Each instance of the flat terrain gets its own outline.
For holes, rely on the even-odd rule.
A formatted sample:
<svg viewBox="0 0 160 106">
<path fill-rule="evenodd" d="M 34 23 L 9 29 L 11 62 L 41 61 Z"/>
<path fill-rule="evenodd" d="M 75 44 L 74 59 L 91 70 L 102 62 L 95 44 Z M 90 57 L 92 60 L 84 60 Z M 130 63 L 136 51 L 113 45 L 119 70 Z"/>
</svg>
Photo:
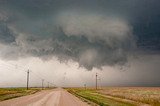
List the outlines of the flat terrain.
<svg viewBox="0 0 160 106">
<path fill-rule="evenodd" d="M 96 90 L 92 88 L 89 88 L 85 90 L 84 88 L 67 88 L 68 91 L 73 94 L 82 99 L 87 100 L 85 101 L 90 101 L 98 105 L 105 106 L 160 106 L 160 88 L 156 87 L 107 87 L 105 88 Z"/>
<path fill-rule="evenodd" d="M 0 106 L 89 106 L 87 105 L 94 106 L 160 106 L 160 88 L 158 87 L 107 87 L 96 90 L 93 88 L 89 88 L 85 89 L 83 88 L 69 88 L 63 89 L 59 88 L 47 90 L 41 90 L 38 88 L 33 88 L 29 90 L 27 90 L 24 88 L 16 88 L 4 89 L 0 89 L 0 97 L 1 103 L 0 101 Z M 11 100 L 6 100 L 9 99 Z"/>
<path fill-rule="evenodd" d="M 124 99 L 126 99 L 138 102 L 138 103 L 142 103 L 149 104 L 155 106 L 160 106 L 160 87 L 107 87 L 109 88 L 104 88 L 100 90 L 96 91 L 102 94 L 108 95 L 109 96 L 116 97 Z"/>
<path fill-rule="evenodd" d="M 6 100 L 14 98 L 23 96 L 33 94 L 39 91 L 41 91 L 41 88 L 31 88 L 28 90 L 25 88 L 0 88 L 0 101 Z"/>
<path fill-rule="evenodd" d="M 58 88 L 56 89 L 50 90 L 46 90 L 30 95 L 21 97 L 8 100 L 0 102 L 0 106 L 87 106 L 88 104 L 84 102 L 83 102 L 79 99 L 73 95 L 69 93 L 65 90 Z"/>
</svg>

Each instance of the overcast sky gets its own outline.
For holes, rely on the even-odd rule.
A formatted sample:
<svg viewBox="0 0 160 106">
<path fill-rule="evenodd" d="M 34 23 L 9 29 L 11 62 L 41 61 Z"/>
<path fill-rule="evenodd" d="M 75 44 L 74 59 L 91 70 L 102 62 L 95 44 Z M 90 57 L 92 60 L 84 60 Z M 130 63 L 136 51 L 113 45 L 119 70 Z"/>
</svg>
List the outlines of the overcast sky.
<svg viewBox="0 0 160 106">
<path fill-rule="evenodd" d="M 26 70 L 31 69 L 30 86 L 41 86 L 41 79 L 45 79 L 45 83 L 50 82 L 60 86 L 83 86 L 85 83 L 88 86 L 95 86 L 95 74 L 98 73 L 99 85 L 102 86 L 160 86 L 160 40 L 160 19 L 159 21 L 160 13 L 160 1 L 156 0 L 0 0 L 0 76 L 0 87 L 17 86 L 26 86 Z"/>
</svg>

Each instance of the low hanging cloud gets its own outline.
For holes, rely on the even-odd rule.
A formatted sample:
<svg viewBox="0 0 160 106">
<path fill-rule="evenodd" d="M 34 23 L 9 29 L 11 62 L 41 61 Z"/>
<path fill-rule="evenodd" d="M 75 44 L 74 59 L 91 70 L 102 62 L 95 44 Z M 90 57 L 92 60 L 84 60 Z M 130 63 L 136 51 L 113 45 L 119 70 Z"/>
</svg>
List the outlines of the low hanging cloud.
<svg viewBox="0 0 160 106">
<path fill-rule="evenodd" d="M 71 11 L 62 12 L 56 16 L 56 18 L 51 25 L 46 24 L 45 27 L 37 27 L 38 31 L 33 33 L 29 29 L 28 33 L 27 33 L 18 29 L 17 25 L 8 24 L 7 28 L 4 32 L 2 27 L 0 30 L 0 37 L 3 37 L 3 33 L 10 33 L 6 36 L 6 41 L 4 44 L 0 39 L 0 44 L 1 48 L 0 55 L 2 58 L 9 59 L 13 59 L 21 57 L 31 56 L 38 57 L 42 59 L 50 59 L 54 56 L 58 58 L 61 62 L 72 60 L 79 63 L 79 66 L 84 67 L 89 70 L 92 70 L 92 68 L 100 68 L 107 65 L 111 66 L 120 65 L 124 65 L 127 61 L 128 56 L 132 55 L 131 53 L 135 48 L 135 40 L 132 32 L 132 28 L 128 22 L 124 20 L 117 17 L 110 17 L 105 15 L 95 14 L 88 14 L 80 12 L 78 13 Z M 31 23 L 36 26 L 36 22 Z M 45 24 L 40 22 L 37 24 Z M 10 31 L 13 33 L 8 32 Z M 32 20 L 27 20 L 30 21 Z"/>
<path fill-rule="evenodd" d="M 111 43 L 110 45 L 114 46 L 113 45 L 112 39 L 116 39 L 120 41 L 122 41 L 128 39 L 128 37 L 132 37 L 132 30 L 131 26 L 129 26 L 127 22 L 121 19 L 120 19 L 113 17 L 109 17 L 97 14 L 83 14 L 72 12 L 66 12 L 61 14 L 60 15 L 58 18 L 59 21 L 58 22 L 62 28 L 64 32 L 67 36 L 85 36 L 89 41 L 90 42 L 95 42 L 101 40 L 107 43 L 107 44 Z"/>
</svg>

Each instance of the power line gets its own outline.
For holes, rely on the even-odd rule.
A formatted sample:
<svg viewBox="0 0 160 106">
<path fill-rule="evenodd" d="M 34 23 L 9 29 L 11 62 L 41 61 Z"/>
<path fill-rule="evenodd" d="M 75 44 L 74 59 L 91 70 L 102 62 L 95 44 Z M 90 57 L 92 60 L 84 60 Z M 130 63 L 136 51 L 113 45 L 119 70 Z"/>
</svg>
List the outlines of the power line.
<svg viewBox="0 0 160 106">
<path fill-rule="evenodd" d="M 84 88 L 86 91 L 86 84 L 84 84 Z"/>
<path fill-rule="evenodd" d="M 25 71 L 26 69 L 23 68 L 23 70 L 22 69 L 19 69 L 17 68 L 19 66 L 11 64 L 8 63 L 7 65 L 6 63 L 3 62 L 3 63 L 1 62 L 2 64 L 0 64 L 1 65 L 5 68 L 11 69 L 13 71 L 13 68 L 14 70 L 18 70 L 18 71 Z M 3 64 L 3 65 L 2 64 Z"/>
<path fill-rule="evenodd" d="M 29 69 L 27 72 L 27 89 L 28 91 L 29 81 Z"/>
<path fill-rule="evenodd" d="M 44 82 L 44 79 L 42 79 L 42 91 L 44 86 L 44 84 L 43 86 Z"/>
<path fill-rule="evenodd" d="M 20 71 L 27 72 L 25 71 L 26 69 L 26 68 L 22 66 L 16 64 L 16 65 L 9 63 L 1 62 L 0 66 L 2 63 L 3 65 L 1 66 L 4 66 L 5 70 L 7 67 L 7 70 L 11 71 L 12 70 L 13 72 L 13 69 Z M 29 87 L 29 80 L 30 72 L 31 72 L 35 75 L 42 80 L 43 80 L 42 82 L 43 82 L 42 88 L 43 86 L 44 88 L 44 78 L 42 77 L 45 77 L 40 74 L 38 74 L 32 71 L 28 70 L 27 73 L 27 90 Z M 45 81 L 49 83 L 48 86 L 49 84 L 55 86 L 52 82 L 51 84 L 50 81 L 45 80 Z M 46 73 L 45 76 L 46 78 Z M 47 74 L 47 76 L 48 76 L 48 75 Z"/>
<path fill-rule="evenodd" d="M 96 72 L 96 74 L 96 91 L 97 89 L 97 78 L 98 76 Z"/>
<path fill-rule="evenodd" d="M 48 81 L 48 89 L 50 86 L 49 85 L 50 83 Z"/>
</svg>

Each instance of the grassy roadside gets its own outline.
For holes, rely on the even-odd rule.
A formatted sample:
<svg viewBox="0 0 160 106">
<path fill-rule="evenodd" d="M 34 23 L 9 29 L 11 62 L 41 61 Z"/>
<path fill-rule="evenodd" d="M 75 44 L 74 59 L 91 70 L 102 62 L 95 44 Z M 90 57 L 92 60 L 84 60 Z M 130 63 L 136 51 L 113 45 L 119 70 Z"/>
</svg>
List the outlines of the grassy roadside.
<svg viewBox="0 0 160 106">
<path fill-rule="evenodd" d="M 104 106 L 135 106 L 135 104 L 129 102 L 117 100 L 110 98 L 108 98 L 104 95 L 98 93 L 94 90 L 90 89 L 86 90 L 82 89 L 78 89 L 74 88 L 75 89 L 71 88 L 67 88 L 67 91 L 79 97 L 81 97 L 97 104 L 97 105 Z"/>
<path fill-rule="evenodd" d="M 25 89 L 27 88 L 0 88 L 0 101 L 2 101 L 14 98 L 23 96 L 33 94 L 37 92 L 41 91 L 41 88 L 31 88 L 28 90 Z"/>
<path fill-rule="evenodd" d="M 96 91 L 99 93 L 110 97 L 116 98 L 130 100 L 144 105 L 159 106 L 160 106 L 160 87 L 105 87 Z"/>
</svg>

